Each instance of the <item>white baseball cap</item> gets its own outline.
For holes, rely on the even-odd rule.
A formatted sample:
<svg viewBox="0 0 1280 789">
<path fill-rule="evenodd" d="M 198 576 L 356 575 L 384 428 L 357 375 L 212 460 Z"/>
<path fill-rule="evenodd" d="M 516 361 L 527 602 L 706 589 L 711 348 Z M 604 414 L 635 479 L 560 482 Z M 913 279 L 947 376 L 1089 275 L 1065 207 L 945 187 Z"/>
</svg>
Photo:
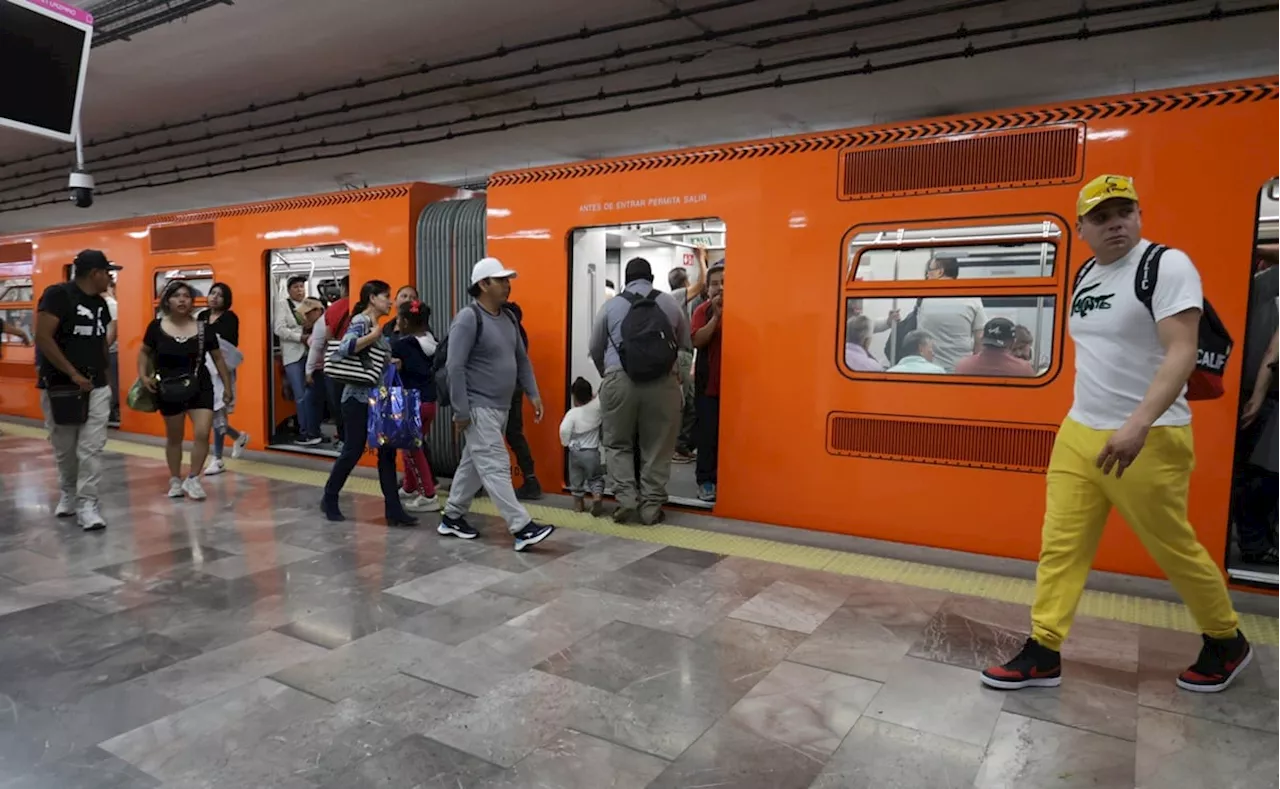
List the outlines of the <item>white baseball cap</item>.
<svg viewBox="0 0 1280 789">
<path fill-rule="evenodd" d="M 471 284 L 474 285 L 487 278 L 515 278 L 518 274 L 513 270 L 507 269 L 498 258 L 486 257 L 477 262 L 473 267 L 471 275 Z"/>
</svg>

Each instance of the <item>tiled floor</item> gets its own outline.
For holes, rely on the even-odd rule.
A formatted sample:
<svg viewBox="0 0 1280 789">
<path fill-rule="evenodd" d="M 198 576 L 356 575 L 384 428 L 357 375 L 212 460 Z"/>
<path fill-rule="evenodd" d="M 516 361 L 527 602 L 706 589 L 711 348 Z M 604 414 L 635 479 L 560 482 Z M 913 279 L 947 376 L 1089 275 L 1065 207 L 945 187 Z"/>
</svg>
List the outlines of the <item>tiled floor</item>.
<svg viewBox="0 0 1280 789">
<path fill-rule="evenodd" d="M 981 687 L 975 669 L 1018 648 L 1028 614 L 1022 606 L 562 529 L 535 551 L 517 555 L 499 524 L 484 522 L 484 538 L 472 543 L 438 537 L 431 528 L 389 531 L 378 523 L 379 501 L 348 501 L 349 523 L 333 526 L 318 519 L 315 488 L 232 474 L 209 480 L 210 500 L 200 503 L 164 499 L 165 472 L 155 460 L 109 455 L 105 465 L 107 532 L 88 534 L 52 517 L 54 472 L 46 443 L 5 437 L 0 440 L 0 789 L 282 788 L 615 789 L 840 789 L 1277 787 L 1277 651 L 1265 645 L 1234 689 L 1215 697 L 1181 693 L 1171 680 L 1199 648 L 1196 635 L 1082 617 L 1065 653 L 1065 686 L 1004 695 Z"/>
</svg>

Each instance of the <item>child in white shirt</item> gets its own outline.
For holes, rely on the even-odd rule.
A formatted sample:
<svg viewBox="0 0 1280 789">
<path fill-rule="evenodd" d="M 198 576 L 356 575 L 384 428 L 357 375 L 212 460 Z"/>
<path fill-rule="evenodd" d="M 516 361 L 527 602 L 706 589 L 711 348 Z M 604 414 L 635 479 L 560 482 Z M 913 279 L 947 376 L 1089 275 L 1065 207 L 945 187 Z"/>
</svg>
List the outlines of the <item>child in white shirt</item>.
<svg viewBox="0 0 1280 789">
<path fill-rule="evenodd" d="M 560 426 L 560 436 L 562 444 L 569 452 L 569 486 L 574 499 L 575 510 L 581 512 L 585 510 L 585 495 L 588 490 L 592 496 L 591 515 L 600 516 L 603 511 L 604 473 L 600 452 L 602 416 L 599 401 L 595 399 L 590 383 L 580 376 L 570 385 L 574 405 L 565 416 Z"/>
</svg>

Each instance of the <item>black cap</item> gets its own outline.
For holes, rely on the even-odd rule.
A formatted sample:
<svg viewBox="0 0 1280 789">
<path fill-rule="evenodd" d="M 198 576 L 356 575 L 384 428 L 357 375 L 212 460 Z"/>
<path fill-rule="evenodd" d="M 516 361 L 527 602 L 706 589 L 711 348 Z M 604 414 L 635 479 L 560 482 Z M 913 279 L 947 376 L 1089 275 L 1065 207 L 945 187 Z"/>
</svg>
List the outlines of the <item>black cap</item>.
<svg viewBox="0 0 1280 789">
<path fill-rule="evenodd" d="M 650 263 L 645 258 L 637 257 L 628 261 L 625 271 L 625 283 L 629 284 L 634 281 L 640 280 L 644 280 L 652 283 L 654 279 Z"/>
<path fill-rule="evenodd" d="M 86 274 L 93 270 L 120 271 L 122 267 L 111 263 L 101 250 L 91 249 L 81 250 L 74 260 L 74 268 L 77 274 Z"/>
<path fill-rule="evenodd" d="M 1015 324 L 1007 318 L 998 317 L 990 320 L 984 325 L 982 343 L 987 346 L 999 348 L 1009 348 L 1013 345 L 1015 337 Z"/>
</svg>

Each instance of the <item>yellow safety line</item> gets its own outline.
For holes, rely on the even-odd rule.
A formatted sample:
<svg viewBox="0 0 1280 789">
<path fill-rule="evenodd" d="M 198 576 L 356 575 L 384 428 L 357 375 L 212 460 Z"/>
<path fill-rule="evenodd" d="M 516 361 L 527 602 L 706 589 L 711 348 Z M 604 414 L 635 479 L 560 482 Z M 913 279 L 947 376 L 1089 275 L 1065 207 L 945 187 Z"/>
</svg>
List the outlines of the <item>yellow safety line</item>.
<svg viewBox="0 0 1280 789">
<path fill-rule="evenodd" d="M 623 538 L 697 550 L 1026 605 L 1034 600 L 1034 583 L 1030 580 L 880 557 L 667 524 L 645 527 L 619 525 L 610 520 L 547 505 L 525 504 L 535 518 L 555 526 Z M 1191 632 L 1200 632 L 1186 607 L 1180 603 L 1086 589 L 1078 610 L 1080 614 L 1111 620 Z M 322 487 L 327 477 L 326 472 L 242 459 L 226 461 L 229 471 L 313 487 Z M 1240 613 L 1240 628 L 1255 644 L 1280 645 L 1280 622 L 1274 617 Z M 164 457 L 163 447 L 112 439 L 107 442 L 107 451 L 160 460 Z M 352 476 L 344 487 L 347 492 L 381 496 L 377 480 Z M 14 436 L 45 439 L 45 429 L 1 422 L 4 432 Z M 491 500 L 478 497 L 471 509 L 490 516 L 499 514 Z"/>
</svg>

